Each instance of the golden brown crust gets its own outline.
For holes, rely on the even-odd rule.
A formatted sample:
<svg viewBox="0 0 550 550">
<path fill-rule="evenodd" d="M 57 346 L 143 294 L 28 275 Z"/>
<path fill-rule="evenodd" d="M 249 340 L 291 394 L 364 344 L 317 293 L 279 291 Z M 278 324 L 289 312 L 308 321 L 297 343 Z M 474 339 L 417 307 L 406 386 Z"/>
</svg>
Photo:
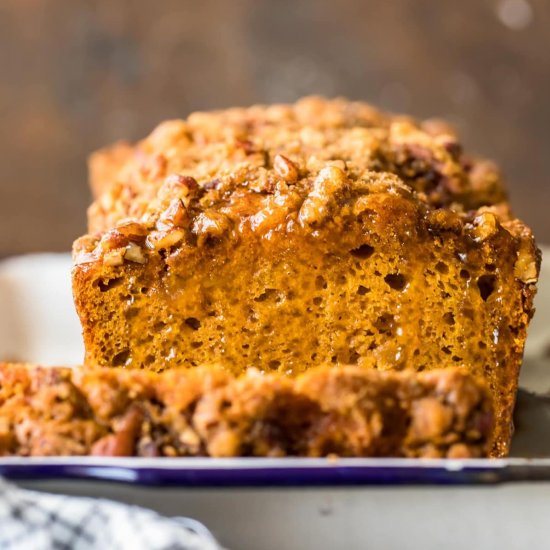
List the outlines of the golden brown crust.
<svg viewBox="0 0 550 550">
<path fill-rule="evenodd" d="M 26 365 L 0 364 L 0 455 L 44 456 L 90 454 L 116 456 L 329 456 L 482 457 L 490 453 L 493 424 L 489 392 L 475 378 L 455 370 L 418 374 L 410 373 L 384 373 L 353 367 L 318 367 L 295 379 L 280 375 L 251 372 L 236 378 L 219 369 L 203 367 L 193 370 L 171 370 L 158 374 L 138 370 L 89 368 L 80 369 L 44 368 Z"/>
<path fill-rule="evenodd" d="M 477 161 L 465 156 L 455 134 L 448 127 L 418 122 L 408 117 L 385 114 L 364 103 L 308 97 L 292 105 L 258 106 L 214 112 L 192 114 L 187 120 L 173 120 L 162 123 L 145 139 L 132 148 L 120 143 L 94 154 L 91 160 L 91 182 L 96 199 L 89 212 L 90 233 L 107 230 L 126 217 L 155 221 L 167 205 L 164 195 L 174 198 L 171 179 L 177 176 L 191 177 L 197 184 L 196 192 L 187 205 L 195 214 L 220 212 L 237 224 L 265 209 L 268 196 L 278 197 L 268 205 L 276 217 L 286 218 L 310 194 L 313 183 L 323 169 L 332 166 L 339 168 L 349 182 L 364 180 L 384 183 L 388 174 L 394 174 L 433 207 L 450 206 L 460 211 L 506 202 L 506 194 L 498 171 L 494 165 L 485 161 Z"/>
</svg>

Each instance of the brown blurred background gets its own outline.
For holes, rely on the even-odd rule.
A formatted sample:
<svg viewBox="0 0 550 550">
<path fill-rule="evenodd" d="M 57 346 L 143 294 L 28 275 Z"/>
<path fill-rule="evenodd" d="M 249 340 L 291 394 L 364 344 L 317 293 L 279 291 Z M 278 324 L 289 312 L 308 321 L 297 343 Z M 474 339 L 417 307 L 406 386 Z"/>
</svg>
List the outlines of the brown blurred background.
<svg viewBox="0 0 550 550">
<path fill-rule="evenodd" d="M 73 238 L 84 231 L 87 195 L 85 158 L 90 151 L 118 138 L 139 139 L 163 118 L 185 116 L 189 111 L 261 102 L 290 101 L 304 94 L 344 95 L 420 116 L 446 116 L 459 128 L 468 148 L 498 160 L 505 170 L 517 213 L 532 225 L 540 241 L 550 242 L 550 186 L 546 184 L 550 166 L 550 1 L 546 0 L 332 0 L 239 0 L 233 1 L 211 0 L 3 0 L 0 4 L 0 111 L 2 115 L 0 179 L 0 256 L 40 250 L 68 250 Z"/>
</svg>

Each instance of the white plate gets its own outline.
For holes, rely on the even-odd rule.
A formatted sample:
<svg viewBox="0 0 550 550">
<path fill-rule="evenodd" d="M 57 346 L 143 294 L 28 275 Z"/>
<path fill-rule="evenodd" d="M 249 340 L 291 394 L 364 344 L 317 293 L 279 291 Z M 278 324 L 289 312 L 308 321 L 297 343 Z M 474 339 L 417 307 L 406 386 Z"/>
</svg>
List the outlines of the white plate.
<svg viewBox="0 0 550 550">
<path fill-rule="evenodd" d="M 188 515 L 203 521 L 227 546 L 237 548 L 414 548 L 547 548 L 550 507 L 550 482 L 550 459 L 514 458 L 496 461 L 439 461 L 352 459 L 336 461 L 300 459 L 104 459 L 75 457 L 42 459 L 0 458 L 0 471 L 19 479 L 24 486 L 65 493 L 107 497 L 151 507 L 167 515 Z M 6 260 L 0 266 L 0 359 L 37 362 L 44 365 L 74 365 L 81 362 L 83 355 L 78 321 L 74 311 L 70 289 L 70 258 L 66 255 L 37 255 Z M 542 395 L 550 389 L 550 265 L 544 263 L 536 301 L 537 313 L 531 325 L 520 383 L 523 388 Z M 518 428 L 513 447 L 514 456 L 550 456 L 550 400 L 523 392 L 519 396 Z"/>
</svg>

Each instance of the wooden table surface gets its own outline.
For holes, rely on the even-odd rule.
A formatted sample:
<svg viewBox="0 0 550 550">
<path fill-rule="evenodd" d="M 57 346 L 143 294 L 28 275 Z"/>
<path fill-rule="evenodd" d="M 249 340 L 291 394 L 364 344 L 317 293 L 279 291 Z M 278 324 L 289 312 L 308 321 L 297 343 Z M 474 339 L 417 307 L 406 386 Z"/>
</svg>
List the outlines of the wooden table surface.
<svg viewBox="0 0 550 550">
<path fill-rule="evenodd" d="M 497 159 L 505 170 L 517 213 L 532 225 L 540 241 L 550 242 L 550 186 L 546 183 L 550 168 L 550 3 L 545 0 L 468 0 L 443 2 L 439 0 L 302 0 L 177 1 L 111 0 L 6 0 L 0 4 L 0 112 L 2 116 L 0 178 L 0 255 L 46 250 L 68 250 L 72 239 L 84 231 L 87 195 L 85 158 L 91 150 L 119 138 L 138 139 L 164 118 L 186 115 L 193 110 L 263 102 L 292 100 L 307 93 L 342 95 L 373 102 L 385 108 L 425 116 L 447 116 L 459 129 L 469 149 Z"/>
</svg>

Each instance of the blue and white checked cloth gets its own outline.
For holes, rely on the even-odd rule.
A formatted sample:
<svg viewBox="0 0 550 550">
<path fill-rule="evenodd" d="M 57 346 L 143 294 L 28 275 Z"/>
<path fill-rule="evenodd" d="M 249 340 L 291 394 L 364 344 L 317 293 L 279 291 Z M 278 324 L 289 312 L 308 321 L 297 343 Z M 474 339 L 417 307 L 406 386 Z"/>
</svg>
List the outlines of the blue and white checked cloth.
<svg viewBox="0 0 550 550">
<path fill-rule="evenodd" d="M 150 510 L 103 499 L 57 495 L 25 490 L 0 479 L 0 550 L 7 550 L 111 550 L 217 550 L 221 548 L 212 535 L 200 522 L 186 518 L 166 518 Z"/>
</svg>

